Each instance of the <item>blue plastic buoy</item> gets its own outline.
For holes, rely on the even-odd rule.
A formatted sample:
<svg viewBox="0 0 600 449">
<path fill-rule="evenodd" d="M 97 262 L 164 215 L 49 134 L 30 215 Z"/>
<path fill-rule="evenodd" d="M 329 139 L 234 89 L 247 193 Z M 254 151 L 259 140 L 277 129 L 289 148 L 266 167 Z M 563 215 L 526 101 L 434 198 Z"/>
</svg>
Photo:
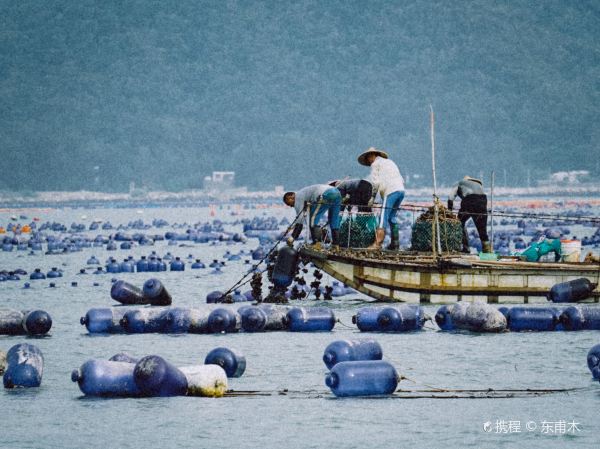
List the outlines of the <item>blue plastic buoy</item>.
<svg viewBox="0 0 600 449">
<path fill-rule="evenodd" d="M 185 269 L 185 262 L 184 262 L 179 258 L 181 257 L 176 257 L 174 261 L 173 259 L 170 264 L 170 271 L 184 271 Z"/>
<path fill-rule="evenodd" d="M 129 310 L 128 310 L 120 321 L 120 323 L 125 332 L 130 333 L 148 333 L 161 332 L 165 325 L 165 320 L 168 309 L 162 308 L 158 309 L 146 308 Z"/>
<path fill-rule="evenodd" d="M 386 307 L 381 310 L 377 318 L 377 322 L 379 326 L 379 330 L 386 332 L 401 332 L 412 331 L 421 329 L 425 320 L 423 310 L 420 306 L 403 304 L 404 305 Z"/>
<path fill-rule="evenodd" d="M 114 355 L 108 359 L 110 361 L 125 362 L 134 364 L 138 362 L 139 360 L 140 359 L 136 358 L 125 352 L 121 352 Z"/>
<path fill-rule="evenodd" d="M 168 309 L 165 315 L 163 333 L 208 333 L 208 323 L 209 311 L 202 309 L 194 309 L 177 307 L 173 307 Z"/>
<path fill-rule="evenodd" d="M 78 369 L 72 371 L 71 376 L 71 380 L 78 383 L 80 390 L 87 396 L 107 396 L 130 397 L 136 397 L 141 395 L 140 390 L 134 380 L 134 369 L 136 365 L 129 361 L 92 359 L 87 361 Z"/>
<path fill-rule="evenodd" d="M 379 314 L 382 309 L 381 307 L 363 307 L 357 310 L 356 315 L 352 316 L 352 322 L 357 325 L 358 329 L 363 332 L 371 332 L 376 331 L 380 328 L 377 319 Z"/>
<path fill-rule="evenodd" d="M 290 286 L 294 280 L 299 258 L 299 253 L 293 248 L 289 246 L 285 246 L 280 249 L 275 262 L 271 278 L 274 285 L 280 288 L 286 288 Z"/>
<path fill-rule="evenodd" d="M 21 343 L 10 348 L 6 355 L 6 367 L 3 378 L 4 387 L 8 389 L 19 387 L 39 387 L 42 380 L 44 361 L 42 353 L 36 346 L 25 343 Z"/>
<path fill-rule="evenodd" d="M 123 331 L 120 321 L 123 317 L 126 311 L 125 309 L 121 308 L 116 309 L 106 308 L 93 308 L 87 311 L 85 316 L 80 319 L 80 323 L 86 326 L 89 333 L 118 333 Z"/>
<path fill-rule="evenodd" d="M 590 370 L 594 379 L 600 380 L 600 344 L 597 344 L 590 349 L 587 355 L 587 363 Z"/>
<path fill-rule="evenodd" d="M 293 332 L 300 332 L 331 331 L 335 324 L 336 319 L 332 310 L 326 307 L 293 307 L 286 313 L 286 318 L 288 329 Z"/>
<path fill-rule="evenodd" d="M 326 376 L 325 382 L 335 396 L 342 397 L 380 395 L 390 395 L 396 390 L 399 380 L 399 376 L 395 368 L 388 362 L 381 360 L 371 360 L 367 361 L 347 361 L 336 364 Z"/>
<path fill-rule="evenodd" d="M 222 307 L 214 309 L 209 315 L 208 320 L 208 328 L 210 333 L 219 333 L 223 332 L 227 333 L 240 331 L 241 325 L 241 318 L 237 311 L 227 308 Z"/>
<path fill-rule="evenodd" d="M 513 307 L 509 309 L 507 320 L 509 330 L 518 332 L 523 331 L 552 331 L 556 330 L 556 326 L 559 322 L 559 314 L 556 309 L 545 307 Z"/>
<path fill-rule="evenodd" d="M 148 269 L 149 263 L 145 256 L 141 256 L 141 258 L 136 264 L 136 271 L 139 272 L 146 272 L 150 271 Z"/>
<path fill-rule="evenodd" d="M 460 302 L 453 305 L 450 312 L 453 325 L 458 329 L 467 330 L 477 332 L 501 332 L 505 330 L 507 326 L 507 321 L 503 314 L 491 305 L 483 303 L 474 303 L 468 304 Z"/>
<path fill-rule="evenodd" d="M 138 361 L 134 368 L 134 379 L 137 386 L 144 396 L 181 396 L 187 394 L 187 381 L 185 375 L 177 368 L 159 356 L 153 355 L 145 357 Z"/>
<path fill-rule="evenodd" d="M 204 363 L 207 365 L 217 365 L 224 369 L 228 378 L 234 378 L 241 377 L 246 368 L 246 361 L 245 357 L 235 350 L 223 347 L 218 347 L 209 352 L 205 359 Z"/>
<path fill-rule="evenodd" d="M 440 328 L 442 330 L 447 331 L 454 330 L 455 328 L 452 322 L 451 313 L 450 314 L 451 307 L 446 305 L 442 305 L 437 311 L 435 315 L 435 319 L 436 323 Z"/>
<path fill-rule="evenodd" d="M 152 278 L 146 281 L 143 286 L 143 292 L 144 296 L 151 305 L 158 306 L 166 306 L 172 304 L 172 298 L 170 294 L 161 282 L 158 279 Z"/>
<path fill-rule="evenodd" d="M 30 274 L 30 280 L 35 280 L 46 279 L 46 276 L 42 273 L 40 268 L 36 268 L 33 273 Z"/>
<path fill-rule="evenodd" d="M 590 297 L 597 285 L 591 282 L 586 278 L 580 278 L 574 280 L 554 285 L 547 296 L 548 300 L 556 303 L 575 302 L 584 300 Z"/>
<path fill-rule="evenodd" d="M 560 321 L 566 330 L 570 331 L 585 330 L 600 330 L 600 307 L 596 306 L 572 306 L 567 308 L 560 314 Z"/>
<path fill-rule="evenodd" d="M 112 299 L 122 304 L 133 305 L 148 304 L 149 300 L 144 295 L 141 289 L 123 280 L 119 280 L 112 284 L 110 294 Z"/>
<path fill-rule="evenodd" d="M 329 370 L 338 363 L 348 361 L 371 360 L 381 360 L 383 356 L 382 349 L 378 342 L 372 339 L 356 339 L 352 340 L 338 340 L 329 344 L 324 351 L 323 360 Z"/>
<path fill-rule="evenodd" d="M 44 335 L 48 333 L 52 326 L 52 319 L 48 313 L 42 310 L 34 310 L 28 312 L 24 314 L 23 323 L 23 327 L 26 332 L 30 335 Z"/>
<path fill-rule="evenodd" d="M 223 302 L 223 292 L 217 291 L 212 291 L 207 295 L 206 300 L 207 303 L 219 303 Z"/>
</svg>

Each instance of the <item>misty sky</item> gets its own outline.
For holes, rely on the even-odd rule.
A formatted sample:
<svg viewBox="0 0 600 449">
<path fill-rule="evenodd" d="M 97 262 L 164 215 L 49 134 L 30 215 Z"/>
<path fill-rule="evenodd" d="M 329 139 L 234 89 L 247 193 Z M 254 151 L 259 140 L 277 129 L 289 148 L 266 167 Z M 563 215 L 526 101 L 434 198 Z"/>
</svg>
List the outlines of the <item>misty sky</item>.
<svg viewBox="0 0 600 449">
<path fill-rule="evenodd" d="M 370 145 L 387 150 L 412 186 L 430 184 L 429 103 L 435 108 L 439 179 L 448 185 L 465 174 L 486 177 L 494 169 L 500 184 L 524 185 L 528 173 L 534 180 L 563 169 L 587 169 L 599 174 L 600 3 L 596 1 L 341 1 L 15 1 L 1 0 L 0 31 L 0 156 L 3 167 L 0 190 L 77 190 L 126 191 L 131 181 L 152 189 L 178 190 L 201 187 L 202 178 L 213 170 L 236 170 L 238 183 L 257 190 L 279 184 L 292 188 L 346 176 L 363 176 L 368 172 L 356 163 L 356 156 Z"/>
</svg>

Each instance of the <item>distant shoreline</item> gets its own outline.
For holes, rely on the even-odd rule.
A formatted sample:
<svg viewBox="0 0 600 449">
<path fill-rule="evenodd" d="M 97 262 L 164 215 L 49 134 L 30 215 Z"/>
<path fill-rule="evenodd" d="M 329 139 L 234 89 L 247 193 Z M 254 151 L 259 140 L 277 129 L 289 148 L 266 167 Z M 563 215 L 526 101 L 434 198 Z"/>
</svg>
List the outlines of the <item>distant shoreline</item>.
<svg viewBox="0 0 600 449">
<path fill-rule="evenodd" d="M 261 191 L 253 192 L 237 189 L 232 191 L 208 192 L 200 190 L 192 190 L 180 192 L 148 192 L 142 195 L 131 195 L 127 193 L 115 193 L 84 191 L 65 192 L 61 191 L 30 192 L 26 193 L 12 192 L 0 192 L 0 208 L 66 207 L 175 207 L 204 206 L 241 203 L 270 203 L 279 204 L 281 199 L 282 191 Z M 532 199 L 551 199 L 556 201 L 567 200 L 575 198 L 600 198 L 600 185 L 587 185 L 528 187 L 497 187 L 494 192 L 494 198 L 497 202 Z M 432 188 L 419 188 L 417 189 L 407 189 L 405 199 L 410 202 L 430 201 L 432 194 Z M 438 195 L 444 202 L 450 189 L 449 187 L 438 188 Z M 487 194 L 491 194 L 488 187 Z"/>
</svg>

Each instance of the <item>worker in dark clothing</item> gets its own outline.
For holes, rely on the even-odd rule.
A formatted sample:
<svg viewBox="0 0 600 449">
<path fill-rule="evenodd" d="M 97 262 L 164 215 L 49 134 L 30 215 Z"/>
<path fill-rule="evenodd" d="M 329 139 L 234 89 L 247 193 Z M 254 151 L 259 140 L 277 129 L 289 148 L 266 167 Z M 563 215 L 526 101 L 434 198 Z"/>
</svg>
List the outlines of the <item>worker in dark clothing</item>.
<svg viewBox="0 0 600 449">
<path fill-rule="evenodd" d="M 472 218 L 477 230 L 480 239 L 482 243 L 482 250 L 485 254 L 491 252 L 491 248 L 487 232 L 487 197 L 483 190 L 482 181 L 468 176 L 466 176 L 454 186 L 451 191 L 448 198 L 448 209 L 452 211 L 454 199 L 458 196 L 462 199 L 458 214 L 463 230 L 463 235 L 462 252 L 470 253 L 469 247 L 468 234 L 466 228 L 466 222 Z"/>
<path fill-rule="evenodd" d="M 372 182 L 362 179 L 347 179 L 343 180 L 330 181 L 329 185 L 337 188 L 340 192 L 342 199 L 342 213 L 346 207 L 350 208 L 353 206 L 358 206 L 358 212 L 371 212 L 371 207 L 377 194 L 377 186 L 373 186 Z"/>
</svg>

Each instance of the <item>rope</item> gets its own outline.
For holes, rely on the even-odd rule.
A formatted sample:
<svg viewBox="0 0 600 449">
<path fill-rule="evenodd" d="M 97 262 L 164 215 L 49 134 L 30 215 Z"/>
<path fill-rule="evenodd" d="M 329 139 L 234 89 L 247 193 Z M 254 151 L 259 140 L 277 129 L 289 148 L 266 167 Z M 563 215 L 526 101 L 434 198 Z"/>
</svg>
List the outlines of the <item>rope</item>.
<svg viewBox="0 0 600 449">
<path fill-rule="evenodd" d="M 281 242 L 287 235 L 290 232 L 291 228 L 289 227 L 275 243 L 271 248 L 267 254 L 255 264 L 253 265 L 251 270 L 244 275 L 231 287 L 224 293 L 222 295 L 220 299 L 224 298 L 237 288 L 242 286 L 246 284 L 252 280 L 252 278 L 245 280 L 245 278 L 254 274 L 254 270 L 258 268 L 274 251 Z M 305 211 L 304 207 L 296 216 L 292 222 L 293 224 Z M 267 270 L 265 269 L 261 271 L 261 274 Z"/>
</svg>

